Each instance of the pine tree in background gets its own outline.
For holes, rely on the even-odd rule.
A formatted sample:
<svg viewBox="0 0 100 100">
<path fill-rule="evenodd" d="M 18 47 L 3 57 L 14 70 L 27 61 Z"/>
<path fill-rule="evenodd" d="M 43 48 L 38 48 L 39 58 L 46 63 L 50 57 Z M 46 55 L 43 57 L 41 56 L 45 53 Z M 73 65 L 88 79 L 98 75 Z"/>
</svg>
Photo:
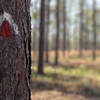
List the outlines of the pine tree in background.
<svg viewBox="0 0 100 100">
<path fill-rule="evenodd" d="M 44 73 L 43 70 L 43 63 L 44 59 L 43 61 L 44 53 L 44 38 L 45 30 L 44 32 L 45 26 L 45 0 L 41 0 L 41 5 L 40 18 L 40 33 L 39 46 L 39 55 L 38 68 L 38 72 L 39 74 L 43 74 Z"/>
<path fill-rule="evenodd" d="M 84 31 L 83 33 L 84 25 L 83 21 L 84 19 L 84 0 L 80 0 L 80 33 L 79 46 L 80 51 L 79 56 L 81 57 L 82 56 L 83 46 L 83 35 Z"/>
<path fill-rule="evenodd" d="M 55 65 L 59 64 L 58 63 L 59 55 L 59 44 L 60 40 L 59 42 L 60 38 L 60 33 L 59 35 L 60 29 L 60 22 L 59 24 L 60 19 L 59 12 L 60 11 L 59 8 L 60 10 L 59 6 L 60 0 L 56 0 L 57 4 L 56 11 L 56 32 L 57 30 L 56 37 L 56 41 L 55 54 L 56 54 L 55 57 Z"/>
<path fill-rule="evenodd" d="M 97 59 L 96 58 L 96 44 L 97 46 L 96 39 L 97 35 L 96 30 L 96 25 L 97 27 L 96 22 L 96 0 L 93 0 L 93 60 Z"/>
<path fill-rule="evenodd" d="M 46 46 L 46 62 L 49 63 L 49 34 L 50 22 L 50 0 L 47 0 L 47 21 L 46 28 L 47 26 L 46 31 L 46 44 L 45 42 Z"/>
<path fill-rule="evenodd" d="M 66 0 L 63 0 L 63 28 L 64 26 L 63 32 L 64 30 L 63 35 L 63 54 L 65 57 L 66 45 L 66 27 L 67 29 L 66 20 Z M 67 47 L 68 47 L 68 46 L 67 45 Z"/>
</svg>

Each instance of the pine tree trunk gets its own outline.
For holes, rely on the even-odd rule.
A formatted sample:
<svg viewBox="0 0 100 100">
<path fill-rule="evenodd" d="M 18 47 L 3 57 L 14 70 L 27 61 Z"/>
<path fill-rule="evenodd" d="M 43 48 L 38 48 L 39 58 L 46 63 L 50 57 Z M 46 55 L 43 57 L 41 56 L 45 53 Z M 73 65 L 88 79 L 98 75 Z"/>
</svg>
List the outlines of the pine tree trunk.
<svg viewBox="0 0 100 100">
<path fill-rule="evenodd" d="M 40 17 L 40 33 L 39 46 L 39 57 L 38 68 L 38 72 L 39 74 L 43 74 L 43 63 L 44 49 L 44 32 L 46 31 L 44 31 L 45 17 L 45 0 L 41 0 L 41 10 L 40 14 L 41 12 Z"/>
<path fill-rule="evenodd" d="M 34 22 L 34 27 L 33 32 L 34 30 L 33 34 L 34 32 L 33 37 L 33 52 L 34 50 L 33 55 L 33 59 L 36 60 L 34 59 L 36 56 L 37 44 L 36 46 L 37 42 L 37 27 L 36 23 L 38 23 L 37 18 L 38 20 L 38 15 L 37 10 L 38 12 L 37 8 L 38 10 L 38 4 L 37 6 L 38 2 L 37 0 L 36 0 L 34 6 L 35 12 L 34 16 L 35 24 Z"/>
<path fill-rule="evenodd" d="M 63 23 L 64 27 L 63 31 L 64 29 L 63 38 L 63 55 L 65 58 L 66 45 L 66 26 L 67 28 L 66 23 L 66 0 L 63 0 Z"/>
<path fill-rule="evenodd" d="M 29 0 L 0 0 L 0 100 L 30 100 L 30 89 L 29 87 L 30 73 L 31 57 L 30 52 L 31 48 L 30 44 L 31 40 L 30 33 L 30 9 L 29 11 L 30 4 Z"/>
<path fill-rule="evenodd" d="M 82 56 L 83 46 L 83 31 L 84 23 L 83 25 L 84 15 L 84 0 L 80 0 L 80 41 L 79 39 L 80 52 L 79 56 L 81 57 Z"/>
<path fill-rule="evenodd" d="M 96 30 L 96 0 L 93 0 L 93 60 L 97 59 L 96 58 L 96 39 L 97 35 Z"/>
<path fill-rule="evenodd" d="M 59 16 L 59 4 L 60 0 L 56 0 L 57 4 L 56 13 L 56 26 L 57 30 L 56 37 L 56 43 L 55 54 L 56 52 L 55 59 L 55 65 L 59 64 L 58 63 L 59 53 L 59 34 L 60 30 L 59 32 L 60 27 L 59 20 L 60 19 Z"/>
<path fill-rule="evenodd" d="M 85 25 L 86 23 L 85 28 L 85 50 L 88 50 L 89 48 L 89 28 L 88 30 L 89 21 L 88 14 L 87 16 L 86 22 Z"/>
<path fill-rule="evenodd" d="M 46 35 L 46 62 L 49 63 L 49 29 L 50 17 L 50 0 L 47 0 L 47 22 L 46 26 L 47 24 Z"/>
</svg>

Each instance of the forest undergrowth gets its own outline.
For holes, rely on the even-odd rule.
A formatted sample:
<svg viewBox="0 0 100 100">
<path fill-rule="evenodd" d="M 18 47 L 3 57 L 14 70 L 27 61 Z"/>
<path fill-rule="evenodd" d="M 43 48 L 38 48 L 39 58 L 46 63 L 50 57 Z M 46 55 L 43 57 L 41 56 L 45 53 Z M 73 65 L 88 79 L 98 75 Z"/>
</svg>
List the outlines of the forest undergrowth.
<svg viewBox="0 0 100 100">
<path fill-rule="evenodd" d="M 64 59 L 59 61 L 61 61 L 58 66 L 55 66 L 52 62 L 52 60 L 50 64 L 45 64 L 44 70 L 45 74 L 43 75 L 41 75 L 37 74 L 37 68 L 35 63 L 32 67 L 31 83 L 32 95 L 32 100 L 100 100 L 100 64 L 100 60 L 99 55 L 95 61 L 92 60 L 90 56 L 84 56 L 83 58 L 79 58 L 75 56 L 70 56 L 70 57 L 65 59 L 65 61 L 64 60 Z M 61 56 L 60 59 L 62 59 Z M 65 63 L 63 62 L 67 62 Z"/>
</svg>

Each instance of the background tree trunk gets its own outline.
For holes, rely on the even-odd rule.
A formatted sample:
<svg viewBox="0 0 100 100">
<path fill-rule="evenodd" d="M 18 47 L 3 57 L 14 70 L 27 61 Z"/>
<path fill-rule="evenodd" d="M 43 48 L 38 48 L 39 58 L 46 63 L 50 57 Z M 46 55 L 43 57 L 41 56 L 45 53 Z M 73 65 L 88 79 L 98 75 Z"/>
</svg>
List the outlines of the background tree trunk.
<svg viewBox="0 0 100 100">
<path fill-rule="evenodd" d="M 45 27 L 44 29 L 45 25 L 45 0 L 41 0 L 41 10 L 40 14 L 41 12 L 40 17 L 40 37 L 39 41 L 40 39 L 39 44 L 39 57 L 38 68 L 38 72 L 39 74 L 43 74 L 43 63 L 44 49 L 44 36 L 45 32 L 44 34 L 45 30 L 44 32 Z"/>
<path fill-rule="evenodd" d="M 93 35 L 94 33 L 93 38 L 93 60 L 97 59 L 96 58 L 96 34 L 97 36 L 96 31 L 96 0 L 93 0 Z"/>
<path fill-rule="evenodd" d="M 49 60 L 49 29 L 50 23 L 49 25 L 50 21 L 50 0 L 47 0 L 47 19 L 46 28 L 47 26 L 46 31 L 46 44 L 45 42 L 46 46 L 46 61 L 48 64 Z"/>
<path fill-rule="evenodd" d="M 85 30 L 85 50 L 89 50 L 89 26 L 88 28 L 89 24 L 89 22 L 88 13 L 86 17 L 85 28 L 84 26 Z"/>
<path fill-rule="evenodd" d="M 31 40 L 30 29 L 30 0 L 0 0 L 0 16 L 2 16 L 6 11 L 6 15 L 5 13 L 7 20 L 14 21 L 10 23 L 10 29 L 11 35 L 10 37 L 4 37 L 0 36 L 0 100 L 30 100 L 30 90 L 29 85 L 30 75 L 31 57 L 31 51 L 30 53 L 31 48 L 30 44 Z M 15 22 L 17 27 L 15 27 L 11 27 Z M 18 34 L 16 34 L 16 30 L 15 32 L 14 29 L 15 28 L 15 30 L 18 28 Z M 0 22 L 1 24 L 1 20 L 0 18 Z M 1 31 L 1 27 L 0 25 L 0 29 Z M 10 15 L 11 17 L 8 16 Z M 1 46 L 2 44 L 2 48 Z M 12 19 L 9 19 L 10 18 Z"/>
<path fill-rule="evenodd" d="M 55 64 L 57 65 L 58 64 L 59 52 L 59 37 L 60 39 L 59 34 L 60 30 L 59 32 L 60 27 L 59 20 L 60 20 L 59 15 L 59 10 L 60 12 L 59 8 L 59 4 L 60 0 L 56 0 L 57 4 L 56 13 L 56 25 L 57 29 L 56 38 L 56 43 L 55 54 L 56 52 L 55 59 Z"/>
<path fill-rule="evenodd" d="M 37 26 L 38 20 L 37 22 L 38 15 L 37 10 L 38 12 L 37 7 L 38 9 L 37 5 L 38 7 L 37 3 L 38 5 L 38 1 L 36 0 L 34 5 L 35 9 L 34 20 L 35 18 L 34 29 L 33 42 L 33 52 L 34 50 L 33 56 L 33 60 L 36 56 L 36 52 L 37 48 L 36 49 L 37 37 Z"/>
<path fill-rule="evenodd" d="M 64 28 L 63 31 L 64 29 L 63 38 L 63 54 L 65 57 L 66 45 L 66 27 L 67 29 L 66 22 L 66 0 L 63 0 L 63 24 Z M 67 44 L 68 44 L 68 43 L 67 42 Z"/>
<path fill-rule="evenodd" d="M 82 56 L 83 44 L 83 30 L 84 26 L 83 22 L 84 18 L 84 0 L 80 0 L 80 37 L 79 44 L 80 52 L 79 56 L 81 57 Z"/>
</svg>

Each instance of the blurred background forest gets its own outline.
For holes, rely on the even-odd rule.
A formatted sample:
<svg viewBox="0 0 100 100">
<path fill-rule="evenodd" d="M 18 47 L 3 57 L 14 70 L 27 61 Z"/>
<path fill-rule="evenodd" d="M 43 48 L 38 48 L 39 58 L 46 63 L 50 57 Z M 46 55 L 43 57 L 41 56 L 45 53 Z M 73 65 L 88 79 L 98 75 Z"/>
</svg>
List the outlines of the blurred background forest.
<svg viewBox="0 0 100 100">
<path fill-rule="evenodd" d="M 100 100 L 100 0 L 32 0 L 31 5 L 31 23 L 32 27 L 31 31 L 32 35 L 32 53 L 31 51 L 32 59 L 32 71 L 31 80 L 32 96 L 32 100 Z"/>
</svg>

